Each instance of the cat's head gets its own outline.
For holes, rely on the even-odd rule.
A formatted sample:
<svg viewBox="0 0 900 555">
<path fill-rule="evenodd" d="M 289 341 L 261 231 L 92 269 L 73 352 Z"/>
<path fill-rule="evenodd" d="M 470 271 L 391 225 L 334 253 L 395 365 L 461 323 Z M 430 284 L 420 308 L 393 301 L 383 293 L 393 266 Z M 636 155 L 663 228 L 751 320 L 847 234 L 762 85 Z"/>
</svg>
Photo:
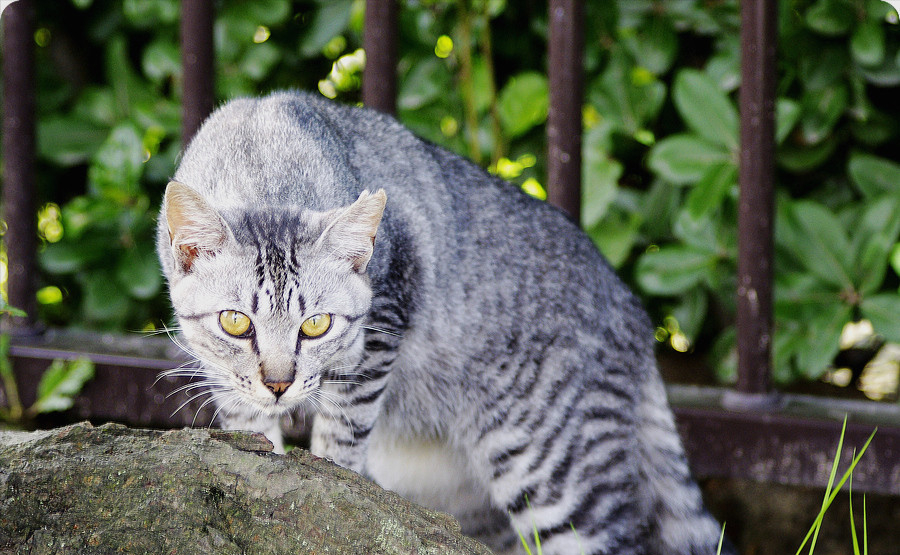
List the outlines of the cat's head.
<svg viewBox="0 0 900 555">
<path fill-rule="evenodd" d="M 387 199 L 382 189 L 373 194 L 364 191 L 352 205 L 325 212 L 269 207 L 237 216 L 219 212 L 190 187 L 173 181 L 167 189 L 161 213 L 159 253 L 168 279 L 172 304 L 191 353 L 203 362 L 203 375 L 221 407 L 230 402 L 273 415 L 295 409 L 319 388 L 322 377 L 350 371 L 359 362 L 363 347 L 362 325 L 371 306 L 372 294 L 366 269 L 373 253 L 375 237 Z"/>
</svg>

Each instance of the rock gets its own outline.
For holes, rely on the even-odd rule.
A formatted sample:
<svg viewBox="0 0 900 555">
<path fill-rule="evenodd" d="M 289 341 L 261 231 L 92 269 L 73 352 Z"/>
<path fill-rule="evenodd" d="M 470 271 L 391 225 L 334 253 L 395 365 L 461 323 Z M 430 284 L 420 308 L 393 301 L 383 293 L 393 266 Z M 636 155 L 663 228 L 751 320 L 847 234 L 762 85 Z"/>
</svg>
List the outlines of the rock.
<svg viewBox="0 0 900 555">
<path fill-rule="evenodd" d="M 488 548 L 460 534 L 458 523 L 451 517 L 419 507 L 355 474 L 298 448 L 284 456 L 271 453 L 272 446 L 262 435 L 191 428 L 169 432 L 132 429 L 113 424 L 95 427 L 85 423 L 49 431 L 30 432 L 0 432 L 0 554 L 60 555 L 121 553 L 148 554 L 490 554 Z"/>
</svg>

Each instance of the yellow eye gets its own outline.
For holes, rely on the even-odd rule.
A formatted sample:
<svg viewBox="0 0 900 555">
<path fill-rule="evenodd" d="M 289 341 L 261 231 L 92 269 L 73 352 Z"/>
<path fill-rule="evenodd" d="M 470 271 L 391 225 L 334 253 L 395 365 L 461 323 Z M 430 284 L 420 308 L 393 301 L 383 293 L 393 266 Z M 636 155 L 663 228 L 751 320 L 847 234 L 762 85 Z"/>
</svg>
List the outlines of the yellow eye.
<svg viewBox="0 0 900 555">
<path fill-rule="evenodd" d="M 252 324 L 250 318 L 241 312 L 230 310 L 226 310 L 219 313 L 219 322 L 222 329 L 230 335 L 237 337 L 248 336 L 252 331 Z"/>
<path fill-rule="evenodd" d="M 301 325 L 301 332 L 307 337 L 313 338 L 318 337 L 326 333 L 331 328 L 331 316 L 328 314 L 317 314 L 304 321 Z"/>
</svg>

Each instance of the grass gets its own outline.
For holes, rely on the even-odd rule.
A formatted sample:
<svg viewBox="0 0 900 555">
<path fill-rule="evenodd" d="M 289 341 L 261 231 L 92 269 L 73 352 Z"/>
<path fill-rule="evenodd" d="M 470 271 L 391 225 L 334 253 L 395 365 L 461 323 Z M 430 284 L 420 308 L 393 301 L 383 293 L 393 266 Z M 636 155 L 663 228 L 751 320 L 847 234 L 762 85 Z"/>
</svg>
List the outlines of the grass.
<svg viewBox="0 0 900 555">
<path fill-rule="evenodd" d="M 849 480 L 857 464 L 867 449 L 878 429 L 876 428 L 858 453 L 854 452 L 851 463 L 835 487 L 834 483 L 837 473 L 838 464 L 842 453 L 847 421 L 847 417 L 845 416 L 836 454 L 833 463 L 822 506 L 810 529 L 795 554 L 799 555 L 809 542 L 809 555 L 813 554 L 824 516 L 826 512 L 844 484 Z M 852 490 L 851 493 L 851 527 L 855 554 L 860 555 L 859 547 L 856 534 L 856 526 L 852 518 Z M 867 536 L 865 526 L 865 503 L 864 505 L 863 540 L 864 546 L 864 551 L 867 551 Z"/>
<path fill-rule="evenodd" d="M 819 512 L 797 551 L 795 555 L 800 555 L 809 543 L 809 555 L 813 554 L 824 516 L 844 484 L 848 482 L 848 493 L 850 497 L 850 522 L 854 555 L 868 555 L 868 544 L 865 494 L 863 498 L 862 547 L 860 545 L 853 513 L 852 490 L 852 474 L 857 464 L 861 459 L 877 432 L 877 427 L 872 433 L 858 453 L 854 450 L 850 465 L 836 484 L 837 471 L 842 452 L 848 418 L 845 416 L 835 456 L 833 462 L 822 505 Z M 534 546 L 534 552 L 521 531 L 516 530 L 527 555 L 543 555 L 541 544 L 536 525 L 533 522 Z M 724 541 L 725 524 L 723 523 L 716 554 L 721 555 L 722 546 Z M 531 510 L 530 502 L 526 497 L 526 506 Z M 572 529 L 578 539 L 577 532 L 572 524 Z M 585 554 L 582 547 L 581 554 Z"/>
</svg>

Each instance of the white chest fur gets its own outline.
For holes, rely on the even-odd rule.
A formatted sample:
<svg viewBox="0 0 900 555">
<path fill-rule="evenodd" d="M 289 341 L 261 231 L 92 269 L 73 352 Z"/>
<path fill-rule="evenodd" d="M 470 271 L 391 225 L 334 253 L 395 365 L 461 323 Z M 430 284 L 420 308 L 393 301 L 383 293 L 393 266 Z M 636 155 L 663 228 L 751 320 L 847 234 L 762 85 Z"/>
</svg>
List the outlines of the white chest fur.
<svg viewBox="0 0 900 555">
<path fill-rule="evenodd" d="M 438 439 L 405 438 L 392 435 L 381 426 L 376 426 L 372 433 L 368 452 L 367 469 L 372 478 L 381 486 L 427 507 L 460 516 L 479 511 L 489 505 L 485 487 L 476 480 L 465 455 L 447 443 Z"/>
</svg>

